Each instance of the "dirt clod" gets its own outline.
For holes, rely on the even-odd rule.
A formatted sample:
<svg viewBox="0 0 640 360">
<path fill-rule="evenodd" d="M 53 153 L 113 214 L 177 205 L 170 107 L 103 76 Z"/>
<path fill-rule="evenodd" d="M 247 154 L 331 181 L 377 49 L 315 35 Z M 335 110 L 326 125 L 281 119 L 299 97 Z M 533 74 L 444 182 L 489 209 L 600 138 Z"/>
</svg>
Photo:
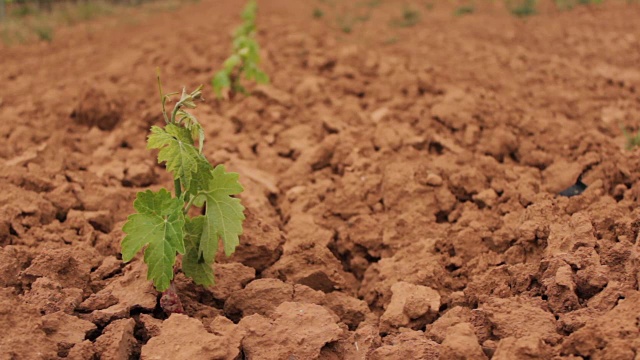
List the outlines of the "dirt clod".
<svg viewBox="0 0 640 360">
<path fill-rule="evenodd" d="M 243 318 L 238 326 L 247 333 L 242 341 L 243 352 L 248 359 L 286 359 L 291 357 L 303 359 L 318 359 L 321 350 L 326 344 L 337 340 L 344 330 L 337 325 L 338 317 L 322 307 L 317 305 L 289 302 L 285 302 L 276 308 L 269 318 L 256 314 Z"/>
<path fill-rule="evenodd" d="M 111 130 L 120 122 L 122 115 L 122 104 L 120 100 L 110 97 L 104 90 L 94 87 L 88 87 L 81 92 L 77 105 L 70 117 L 80 124 L 97 127 L 101 130 Z"/>
</svg>

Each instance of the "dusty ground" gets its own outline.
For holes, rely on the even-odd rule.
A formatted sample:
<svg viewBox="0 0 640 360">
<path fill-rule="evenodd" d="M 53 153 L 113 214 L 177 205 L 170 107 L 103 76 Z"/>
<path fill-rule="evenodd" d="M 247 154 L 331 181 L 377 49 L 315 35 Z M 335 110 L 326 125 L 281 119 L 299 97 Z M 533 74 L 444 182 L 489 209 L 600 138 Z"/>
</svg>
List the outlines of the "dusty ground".
<svg viewBox="0 0 640 360">
<path fill-rule="evenodd" d="M 229 260 L 221 255 L 216 269 L 218 284 L 208 290 L 195 286 L 180 273 L 176 281 L 187 315 L 164 316 L 140 259 L 124 265 L 118 256 L 122 222 L 131 211 L 136 190 L 171 186 L 171 180 L 144 145 L 149 125 L 161 122 L 154 77 L 155 66 L 162 68 L 166 90 L 206 83 L 229 51 L 229 32 L 237 23 L 238 1 L 208 0 L 134 24 L 91 32 L 59 31 L 53 43 L 0 48 L 0 329 L 0 359 L 316 359 L 635 359 L 640 353 L 638 221 L 640 151 L 625 151 L 620 126 L 637 129 L 640 118 L 640 7 L 619 2 L 560 13 L 551 10 L 522 21 L 493 6 L 457 19 L 446 5 L 422 12 L 422 22 L 414 28 L 390 29 L 387 21 L 401 11 L 399 3 L 385 3 L 349 35 L 341 34 L 330 16 L 318 21 L 311 18 L 312 4 L 281 0 L 262 3 L 259 24 L 265 70 L 272 76 L 272 85 L 256 89 L 253 97 L 218 104 L 209 90 L 197 113 L 208 132 L 207 157 L 241 174 L 247 217 L 241 248 Z M 582 174 L 588 190 L 573 198 L 556 196 Z"/>
</svg>

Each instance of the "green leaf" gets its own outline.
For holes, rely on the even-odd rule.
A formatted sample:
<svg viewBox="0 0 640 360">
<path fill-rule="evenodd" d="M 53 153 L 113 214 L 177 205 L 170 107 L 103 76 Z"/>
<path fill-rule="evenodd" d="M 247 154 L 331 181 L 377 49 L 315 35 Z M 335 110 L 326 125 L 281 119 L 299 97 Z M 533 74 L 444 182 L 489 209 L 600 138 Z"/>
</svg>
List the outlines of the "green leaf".
<svg viewBox="0 0 640 360">
<path fill-rule="evenodd" d="M 199 192 L 206 202 L 206 211 L 203 230 L 199 246 L 199 253 L 205 259 L 214 259 L 217 249 L 218 240 L 222 239 L 224 246 L 225 253 L 228 257 L 234 252 L 236 247 L 239 243 L 238 235 L 242 234 L 242 223 L 245 218 L 243 213 L 244 209 L 239 200 L 230 196 L 235 195 L 240 193 L 244 190 L 238 181 L 239 174 L 235 173 L 227 173 L 223 165 L 217 165 L 212 173 L 213 177 L 209 183 L 207 189 Z"/>
<path fill-rule="evenodd" d="M 223 70 L 216 73 L 216 74 L 212 80 L 212 85 L 217 97 L 220 98 L 222 95 L 222 91 L 224 88 L 228 88 L 231 86 L 231 82 L 229 74 L 225 71 Z"/>
<path fill-rule="evenodd" d="M 198 159 L 200 155 L 197 148 L 193 145 L 193 139 L 190 130 L 174 124 L 168 124 L 164 129 L 157 126 L 151 128 L 152 134 L 148 137 L 148 149 L 161 149 L 158 154 L 158 163 L 166 162 L 166 167 L 168 171 L 172 172 L 175 178 L 180 179 L 183 185 L 187 186 L 191 181 L 193 174 L 198 171 Z"/>
<path fill-rule="evenodd" d="M 196 197 L 201 190 L 206 190 L 209 186 L 210 183 L 213 178 L 212 172 L 213 168 L 203 155 L 200 155 L 197 161 L 198 172 L 193 175 L 191 182 L 188 187 L 187 193 L 191 196 Z M 203 205 L 203 198 L 199 199 L 194 199 L 194 205 L 200 207 Z"/>
<path fill-rule="evenodd" d="M 257 83 L 264 84 L 268 84 L 270 81 L 269 76 L 261 70 L 257 69 L 255 75 L 255 80 Z"/>
<path fill-rule="evenodd" d="M 128 262 L 145 246 L 144 259 L 148 266 L 148 279 L 152 280 L 158 291 L 164 291 L 168 288 L 173 277 L 173 267 L 177 253 L 185 254 L 185 249 L 183 238 L 184 217 L 182 209 L 184 205 L 182 198 L 172 198 L 170 193 L 166 189 L 162 189 L 155 193 L 150 190 L 138 193 L 134 203 L 134 207 L 137 213 L 129 216 L 122 230 L 127 234 L 121 244 L 123 261 Z"/>
<path fill-rule="evenodd" d="M 235 54 L 234 54 L 227 58 L 223 64 L 224 69 L 227 73 L 231 73 L 236 66 L 240 64 L 242 60 L 239 55 Z"/>
<path fill-rule="evenodd" d="M 257 3 L 255 0 L 252 0 L 248 1 L 243 10 L 241 14 L 241 18 L 246 22 L 250 22 L 253 23 L 256 17 L 257 9 Z"/>
<path fill-rule="evenodd" d="M 199 122 L 196 117 L 189 113 L 181 109 L 176 112 L 176 123 L 183 124 L 183 126 L 191 132 L 191 138 L 193 139 L 197 137 L 199 141 L 199 145 L 198 149 L 199 153 L 202 153 L 204 142 L 205 135 L 204 130 Z"/>
<path fill-rule="evenodd" d="M 212 267 L 213 259 L 207 261 L 199 254 L 199 245 L 205 220 L 204 216 L 198 216 L 192 219 L 187 219 L 185 226 L 185 240 L 186 252 L 182 260 L 182 268 L 186 276 L 192 278 L 196 284 L 206 286 L 214 285 L 214 273 Z"/>
</svg>

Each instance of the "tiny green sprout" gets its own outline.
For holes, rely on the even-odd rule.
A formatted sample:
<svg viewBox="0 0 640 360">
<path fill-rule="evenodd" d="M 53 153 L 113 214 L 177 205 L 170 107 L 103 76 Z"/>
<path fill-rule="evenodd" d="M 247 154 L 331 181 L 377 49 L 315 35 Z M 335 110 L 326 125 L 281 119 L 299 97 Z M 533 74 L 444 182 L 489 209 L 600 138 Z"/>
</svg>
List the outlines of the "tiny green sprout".
<svg viewBox="0 0 640 360">
<path fill-rule="evenodd" d="M 392 20 L 391 25 L 398 27 L 411 27 L 415 25 L 419 22 L 420 18 L 420 13 L 416 10 L 406 6 L 403 10 L 402 15 L 399 19 Z"/>
<path fill-rule="evenodd" d="M 380 6 L 382 4 L 382 0 L 371 0 L 364 2 L 364 6 L 371 8 L 375 8 Z"/>
<path fill-rule="evenodd" d="M 471 14 L 475 12 L 475 7 L 472 5 L 465 5 L 459 7 L 454 11 L 454 15 L 457 16 L 461 16 Z"/>
<path fill-rule="evenodd" d="M 383 42 L 382 41 L 383 45 L 389 45 L 396 44 L 398 41 L 399 40 L 397 36 L 393 36 L 386 38 Z"/>
<path fill-rule="evenodd" d="M 603 2 L 603 0 L 577 0 L 578 4 L 583 5 L 589 5 L 602 4 Z"/>
<path fill-rule="evenodd" d="M 40 40 L 47 42 L 52 42 L 53 40 L 54 30 L 50 26 L 43 24 L 38 24 L 33 27 L 33 30 Z"/>
<path fill-rule="evenodd" d="M 626 140 L 625 148 L 628 150 L 631 150 L 635 148 L 640 146 L 640 130 L 634 135 L 630 133 L 623 127 L 621 129 L 624 136 Z"/>
<path fill-rule="evenodd" d="M 357 19 L 354 18 L 348 15 L 341 15 L 337 17 L 337 22 L 339 27 L 342 32 L 348 34 L 352 32 Z"/>
<path fill-rule="evenodd" d="M 182 272 L 199 285 L 209 286 L 214 284 L 213 265 L 220 239 L 227 257 L 233 254 L 239 242 L 245 210 L 238 199 L 232 196 L 243 192 L 237 173 L 226 172 L 224 165 L 212 166 L 203 153 L 203 147 L 205 134 L 198 120 L 187 109 L 196 109 L 196 101 L 202 98 L 202 85 L 192 92 L 186 91 L 164 94 L 158 72 L 158 83 L 163 117 L 165 121 L 164 127 L 152 125 L 146 148 L 158 150 L 158 163 L 164 163 L 174 179 L 174 194 L 163 188 L 158 191 L 149 190 L 138 192 L 133 205 L 136 212 L 128 217 L 122 229 L 126 235 L 121 244 L 122 259 L 126 262 L 131 261 L 144 247 L 144 261 L 148 266 L 147 278 L 152 281 L 157 290 L 170 296 L 174 275 L 174 267 L 178 254 L 182 254 Z M 181 94 L 170 113 L 166 108 L 166 102 L 177 94 Z M 205 209 L 204 215 L 190 216 L 190 209 L 195 206 Z"/>
<path fill-rule="evenodd" d="M 324 16 L 324 12 L 319 8 L 314 8 L 312 15 L 314 18 L 319 19 L 323 17 Z"/>
<path fill-rule="evenodd" d="M 536 8 L 536 0 L 520 0 L 514 5 L 511 0 L 507 0 L 506 3 L 512 14 L 518 17 L 524 17 L 534 15 L 537 13 Z"/>
<path fill-rule="evenodd" d="M 255 38 L 256 27 L 255 23 L 257 12 L 257 4 L 255 0 L 249 0 L 241 14 L 243 22 L 234 32 L 233 37 L 232 55 L 224 61 L 222 69 L 214 75 L 211 81 L 213 89 L 218 98 L 222 98 L 223 89 L 229 89 L 229 97 L 233 98 L 236 93 L 249 94 L 241 83 L 242 75 L 247 80 L 252 80 L 258 83 L 269 83 L 269 76 L 259 68 L 260 58 L 260 51 L 259 46 Z"/>
</svg>

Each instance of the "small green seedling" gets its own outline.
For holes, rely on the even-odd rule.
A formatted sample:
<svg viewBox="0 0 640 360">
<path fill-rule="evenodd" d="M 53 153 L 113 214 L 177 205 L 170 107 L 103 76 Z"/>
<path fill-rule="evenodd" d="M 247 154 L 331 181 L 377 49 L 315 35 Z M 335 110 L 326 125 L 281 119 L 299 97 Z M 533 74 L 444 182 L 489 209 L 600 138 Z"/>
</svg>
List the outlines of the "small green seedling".
<svg viewBox="0 0 640 360">
<path fill-rule="evenodd" d="M 634 135 L 630 133 L 624 128 L 622 128 L 623 135 L 625 136 L 626 142 L 625 148 L 628 150 L 631 150 L 639 146 L 640 146 L 640 130 Z"/>
<path fill-rule="evenodd" d="M 475 7 L 472 5 L 463 5 L 465 6 L 461 6 L 455 9 L 454 14 L 456 16 L 461 16 L 471 14 L 475 12 Z"/>
<path fill-rule="evenodd" d="M 33 30 L 39 39 L 40 40 L 47 42 L 52 42 L 53 40 L 54 30 L 50 26 L 43 24 L 38 24 L 33 27 Z"/>
<path fill-rule="evenodd" d="M 121 247 L 123 261 L 128 262 L 144 247 L 144 261 L 148 266 L 147 279 L 152 280 L 157 291 L 168 293 L 174 277 L 174 265 L 178 254 L 182 254 L 182 271 L 197 284 L 207 286 L 214 284 L 213 263 L 221 238 L 226 256 L 233 254 L 239 242 L 245 211 L 238 198 L 231 197 L 242 192 L 243 188 L 239 182 L 237 173 L 226 172 L 223 165 L 212 166 L 203 154 L 204 131 L 196 117 L 187 111 L 196 107 L 195 101 L 201 98 L 202 85 L 189 94 L 185 89 L 169 115 L 165 108 L 166 101 L 178 93 L 163 94 L 158 73 L 158 84 L 161 97 L 162 111 L 166 123 L 164 127 L 152 126 L 147 143 L 147 149 L 159 149 L 158 162 L 166 164 L 166 169 L 173 174 L 175 194 L 163 188 L 156 192 L 149 190 L 138 192 L 133 205 L 137 212 L 129 216 L 123 228 L 126 237 L 122 240 Z M 204 215 L 190 216 L 190 209 L 195 206 L 205 208 Z"/>
<path fill-rule="evenodd" d="M 319 19 L 323 17 L 324 16 L 324 12 L 319 8 L 314 8 L 312 15 L 314 18 Z"/>
<path fill-rule="evenodd" d="M 602 4 L 603 0 L 555 0 L 556 7 L 561 10 L 569 10 L 573 9 L 576 5 L 591 5 Z"/>
<path fill-rule="evenodd" d="M 513 4 L 511 0 L 507 0 L 506 4 L 512 14 L 518 17 L 524 17 L 534 15 L 537 13 L 536 8 L 536 0 L 519 0 L 517 3 Z"/>
<path fill-rule="evenodd" d="M 349 15 L 339 15 L 336 19 L 337 22 L 339 27 L 342 32 L 348 34 L 352 32 L 354 26 L 357 21 L 357 19 Z"/>
<path fill-rule="evenodd" d="M 420 13 L 416 10 L 409 7 L 405 7 L 400 18 L 391 20 L 391 26 L 402 27 L 411 27 L 415 25 L 419 22 L 420 18 Z"/>
<path fill-rule="evenodd" d="M 382 0 L 368 0 L 363 3 L 363 5 L 370 8 L 374 8 L 378 7 L 382 4 Z"/>
<path fill-rule="evenodd" d="M 255 23 L 257 12 L 257 4 L 255 0 L 250 0 L 245 7 L 241 15 L 243 22 L 235 31 L 233 37 L 233 52 L 231 56 L 224 61 L 222 70 L 215 74 L 212 80 L 212 85 L 217 97 L 221 98 L 224 89 L 229 89 L 229 98 L 233 98 L 236 93 L 248 94 L 247 90 L 242 86 L 241 81 L 242 75 L 247 80 L 252 80 L 258 83 L 269 83 L 269 76 L 259 68 L 260 58 L 260 53 L 259 46 L 255 38 L 256 27 Z"/>
<path fill-rule="evenodd" d="M 381 43 L 384 45 L 389 45 L 396 44 L 398 41 L 399 40 L 397 36 L 392 36 L 387 38 Z"/>
</svg>

